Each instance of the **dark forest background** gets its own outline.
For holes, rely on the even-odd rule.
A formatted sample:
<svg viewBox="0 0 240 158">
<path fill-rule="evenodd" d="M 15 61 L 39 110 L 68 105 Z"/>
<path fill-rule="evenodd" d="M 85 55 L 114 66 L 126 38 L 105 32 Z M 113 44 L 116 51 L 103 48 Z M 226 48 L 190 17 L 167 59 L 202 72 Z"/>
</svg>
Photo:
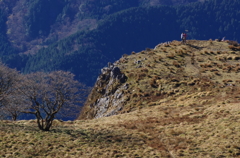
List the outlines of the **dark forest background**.
<svg viewBox="0 0 240 158">
<path fill-rule="evenodd" d="M 56 70 L 61 70 L 70 71 L 76 75 L 76 79 L 90 86 L 94 84 L 101 68 L 107 65 L 108 62 L 113 62 L 117 60 L 124 54 L 129 54 L 133 51 L 137 52 L 149 48 L 153 48 L 158 44 L 167 41 L 180 40 L 180 33 L 188 29 L 188 35 L 189 39 L 205 40 L 223 38 L 225 35 L 226 39 L 240 41 L 240 0 L 208 0 L 204 1 L 192 0 L 121 0 L 95 0 L 91 1 L 83 0 L 13 0 L 8 2 L 4 1 L 0 1 L 0 56 L 3 63 L 24 73 L 40 71 L 44 71 L 48 72 Z"/>
</svg>

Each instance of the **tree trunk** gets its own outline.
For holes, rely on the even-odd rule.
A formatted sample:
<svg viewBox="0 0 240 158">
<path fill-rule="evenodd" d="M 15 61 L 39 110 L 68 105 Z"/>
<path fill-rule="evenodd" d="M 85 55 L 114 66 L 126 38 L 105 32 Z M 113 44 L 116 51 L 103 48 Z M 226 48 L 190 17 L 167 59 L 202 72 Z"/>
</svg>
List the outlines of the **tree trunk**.
<svg viewBox="0 0 240 158">
<path fill-rule="evenodd" d="M 16 121 L 17 117 L 17 115 L 12 115 L 12 120 L 15 121 Z"/>
<path fill-rule="evenodd" d="M 49 131 L 52 125 L 53 120 L 55 116 L 54 115 L 53 113 L 48 120 L 47 118 L 45 121 L 45 131 Z"/>
<path fill-rule="evenodd" d="M 43 126 L 44 124 L 44 122 L 40 114 L 40 112 L 36 112 L 35 115 L 37 119 L 37 123 L 40 130 L 44 130 Z"/>
</svg>

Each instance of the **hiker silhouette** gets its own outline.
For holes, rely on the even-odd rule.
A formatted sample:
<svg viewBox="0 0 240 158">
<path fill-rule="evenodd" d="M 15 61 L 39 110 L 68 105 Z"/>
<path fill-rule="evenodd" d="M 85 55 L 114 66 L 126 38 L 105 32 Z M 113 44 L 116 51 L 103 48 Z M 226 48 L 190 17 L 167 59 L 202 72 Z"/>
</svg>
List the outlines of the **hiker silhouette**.
<svg viewBox="0 0 240 158">
<path fill-rule="evenodd" d="M 182 44 L 186 44 L 187 35 L 184 31 L 181 35 Z"/>
</svg>

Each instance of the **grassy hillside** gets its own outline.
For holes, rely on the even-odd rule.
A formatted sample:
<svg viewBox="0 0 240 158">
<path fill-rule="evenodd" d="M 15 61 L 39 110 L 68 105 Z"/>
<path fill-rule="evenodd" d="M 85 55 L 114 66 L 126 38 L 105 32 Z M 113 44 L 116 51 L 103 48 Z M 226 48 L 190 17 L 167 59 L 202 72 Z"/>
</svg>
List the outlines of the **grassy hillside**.
<svg viewBox="0 0 240 158">
<path fill-rule="evenodd" d="M 1 149 L 0 152 L 3 157 L 77 157 L 90 158 L 97 157 L 101 158 L 116 157 L 127 157 L 132 158 L 141 157 L 160 157 L 158 158 L 177 157 L 190 158 L 195 157 L 199 158 L 206 157 L 239 157 L 240 153 L 239 128 L 239 120 L 240 116 L 239 111 L 238 104 L 230 103 L 206 107 L 203 113 L 196 109 L 201 107 L 192 107 L 188 106 L 184 107 L 170 106 L 166 104 L 159 106 L 150 107 L 136 111 L 132 113 L 93 120 L 68 122 L 56 122 L 51 132 L 38 132 L 35 121 L 19 121 L 15 123 L 11 122 L 0 122 L 0 145 Z"/>
<path fill-rule="evenodd" d="M 240 153 L 239 128 L 239 120 L 240 116 L 238 104 L 234 103 L 218 104 L 201 107 L 191 106 L 180 107 L 176 105 L 164 104 L 139 110 L 128 114 L 124 114 L 110 117 L 92 120 L 68 122 L 55 122 L 53 129 L 49 132 L 39 132 L 34 121 L 0 122 L 0 148 L 1 146 L 0 154 L 4 157 L 79 157 L 88 158 L 97 157 L 101 158 L 116 157 L 140 158 L 147 157 L 164 158 L 177 157 L 190 158 L 195 157 L 199 158 L 206 157 L 239 157 Z M 174 100 L 171 104 L 175 104 Z"/>
<path fill-rule="evenodd" d="M 108 97 L 111 101 L 106 105 L 110 111 L 114 103 L 115 105 L 113 97 L 117 95 L 116 93 L 122 94 L 121 100 L 125 105 L 119 113 L 122 113 L 131 111 L 148 106 L 156 105 L 163 102 L 167 102 L 170 100 L 175 100 L 180 97 L 185 96 L 181 100 L 185 100 L 189 97 L 197 98 L 197 103 L 187 103 L 194 106 L 202 106 L 209 102 L 214 103 L 220 101 L 224 102 L 229 99 L 232 102 L 239 102 L 238 97 L 239 93 L 240 75 L 239 76 L 240 68 L 239 62 L 240 58 L 239 44 L 238 46 L 230 45 L 226 42 L 190 40 L 187 45 L 183 45 L 178 41 L 174 41 L 170 44 L 163 44 L 155 48 L 157 49 L 150 49 L 137 53 L 133 52 L 132 55 L 122 57 L 122 58 L 114 64 L 128 77 L 127 82 L 123 84 L 115 80 L 115 84 L 110 85 L 110 80 L 101 80 L 96 83 L 80 117 L 85 118 L 95 118 L 100 107 L 92 107 L 99 99 Z M 111 91 L 105 88 L 111 86 L 113 90 Z M 103 74 L 98 77 L 100 78 L 105 75 Z M 125 85 L 129 85 L 127 89 L 125 87 Z"/>
<path fill-rule="evenodd" d="M 48 132 L 42 132 L 38 130 L 34 120 L 13 122 L 9 121 L 0 121 L 0 154 L 4 157 L 79 157 L 87 158 L 96 157 L 108 158 L 109 157 L 127 157 L 131 158 L 144 157 L 155 157 L 174 158 L 178 157 L 189 158 L 195 157 L 199 158 L 206 157 L 240 157 L 240 135 L 239 131 L 240 123 L 240 75 L 240 67 L 239 63 L 240 59 L 240 45 L 234 42 L 200 41 L 191 40 L 185 45 L 181 45 L 179 41 L 174 41 L 170 44 L 165 44 L 157 46 L 155 50 L 149 49 L 121 58 L 118 65 L 123 73 L 127 74 L 129 87 L 124 94 L 128 97 L 121 114 L 97 119 L 87 120 L 81 120 L 62 122 L 55 120 L 52 130 Z M 95 90 L 102 87 L 94 87 L 87 104 L 91 102 L 92 97 L 96 96 L 96 99 L 102 96 Z M 90 106 L 86 104 L 82 118 L 86 117 Z M 141 60 L 141 64 L 136 63 L 135 60 Z"/>
<path fill-rule="evenodd" d="M 203 107 L 186 105 L 183 107 L 175 105 L 176 101 L 171 102 L 138 110 L 134 112 L 100 119 L 69 122 L 60 122 L 56 121 L 53 128 L 50 132 L 38 132 L 35 121 L 1 122 L 0 125 L 1 130 L 0 145 L 1 149 L 0 152 L 3 157 L 68 157 L 81 157 L 86 158 L 97 157 L 101 158 L 116 157 L 127 157 L 132 158 L 141 157 L 153 157 L 158 158 L 177 157 L 190 158 L 195 157 L 199 158 L 206 157 L 239 157 L 240 153 L 239 128 L 239 121 L 240 117 L 239 108 L 237 103 L 215 104 L 211 104 Z M 191 98 L 187 101 L 197 101 Z"/>
</svg>

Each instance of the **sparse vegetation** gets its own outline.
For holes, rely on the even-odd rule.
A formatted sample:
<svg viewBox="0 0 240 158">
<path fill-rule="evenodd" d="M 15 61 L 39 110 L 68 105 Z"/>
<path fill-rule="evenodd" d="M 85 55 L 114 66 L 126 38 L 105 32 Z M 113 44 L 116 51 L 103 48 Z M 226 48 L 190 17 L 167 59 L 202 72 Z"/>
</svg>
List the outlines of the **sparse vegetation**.
<svg viewBox="0 0 240 158">
<path fill-rule="evenodd" d="M 239 75 L 237 74 L 239 70 L 238 60 L 233 60 L 234 56 L 238 56 L 240 52 L 237 50 L 231 58 L 227 58 L 229 55 L 228 43 L 213 41 L 209 47 L 207 41 L 188 41 L 189 45 L 171 45 L 171 48 L 163 46 L 156 47 L 156 52 L 163 50 L 166 52 L 161 53 L 161 60 L 158 64 L 155 60 L 159 55 L 159 53 L 151 54 L 146 61 L 143 61 L 144 68 L 134 69 L 130 66 L 125 65 L 135 78 L 142 80 L 136 83 L 132 80 L 126 81 L 131 85 L 128 89 L 132 92 L 132 96 L 125 105 L 126 109 L 124 109 L 119 113 L 129 113 L 111 117 L 126 118 L 126 116 L 133 117 L 135 121 L 126 121 L 119 126 L 124 127 L 124 131 L 132 131 L 140 134 L 141 138 L 145 139 L 145 144 L 149 146 L 160 153 L 161 157 L 206 157 L 211 155 L 217 157 L 220 155 L 228 157 L 237 157 L 240 153 L 240 151 L 231 145 L 229 151 L 224 144 L 236 144 L 235 141 L 231 142 L 227 137 L 232 137 L 237 138 L 236 129 L 234 129 L 234 134 L 224 132 L 217 122 L 224 122 L 229 125 L 240 124 L 231 119 L 225 119 L 230 117 L 239 118 L 239 110 L 236 110 L 239 100 L 239 83 Z M 147 54 L 141 53 L 136 53 L 133 58 L 129 57 L 130 61 L 136 58 L 144 59 Z M 226 51 L 212 51 L 220 46 Z M 181 51 L 186 52 L 191 52 L 191 55 L 186 56 L 182 55 Z M 173 54 L 172 49 L 180 50 Z M 207 53 L 202 54 L 202 47 Z M 223 61 L 217 59 L 225 57 Z M 155 66 L 148 67 L 154 63 Z M 230 111 L 231 107 L 235 109 Z"/>
<path fill-rule="evenodd" d="M 82 119 L 68 122 L 53 120 L 52 131 L 42 132 L 36 130 L 36 120 L 22 121 L 13 122 L 9 121 L 0 121 L 1 134 L 0 141 L 1 155 L 7 157 L 11 156 L 20 157 L 36 156 L 43 157 L 72 157 L 76 156 L 85 157 L 179 157 L 191 158 L 192 157 L 237 157 L 240 155 L 239 142 L 240 133 L 238 132 L 240 114 L 239 110 L 240 94 L 239 60 L 232 60 L 236 57 L 240 55 L 239 51 L 229 54 L 231 50 L 226 42 L 222 42 L 212 41 L 211 45 L 206 41 L 193 41 L 189 40 L 187 45 L 171 45 L 171 47 L 160 46 L 156 50 L 157 53 L 137 53 L 128 56 L 127 62 L 121 62 L 118 65 L 122 72 L 127 74 L 128 79 L 125 84 L 129 86 L 124 91 L 125 100 L 124 107 L 119 111 L 118 115 L 96 119 L 87 120 L 94 117 L 97 111 L 90 111 L 95 108 L 89 105 L 101 98 L 103 94 L 93 90 L 88 100 L 85 105 L 85 111 L 82 112 Z M 192 53 L 189 55 L 175 55 L 174 58 L 169 58 L 174 49 L 186 51 Z M 133 64 L 136 58 L 141 60 L 141 67 L 136 68 L 136 64 Z M 102 87 L 98 85 L 97 89 L 102 89 L 107 85 L 102 82 Z M 222 48 L 221 53 L 216 53 L 219 46 Z M 203 49 L 210 53 L 204 54 L 199 49 Z M 161 61 L 157 62 L 154 60 L 159 58 L 161 54 Z M 165 53 L 161 52 L 162 47 L 165 49 Z M 225 60 L 217 60 L 225 56 Z M 146 65 L 153 65 L 154 62 L 154 66 L 149 67 Z M 215 54 L 210 54 L 211 50 Z M 227 56 L 232 56 L 232 58 L 227 58 Z M 83 120 L 84 117 L 89 119 Z"/>
</svg>

